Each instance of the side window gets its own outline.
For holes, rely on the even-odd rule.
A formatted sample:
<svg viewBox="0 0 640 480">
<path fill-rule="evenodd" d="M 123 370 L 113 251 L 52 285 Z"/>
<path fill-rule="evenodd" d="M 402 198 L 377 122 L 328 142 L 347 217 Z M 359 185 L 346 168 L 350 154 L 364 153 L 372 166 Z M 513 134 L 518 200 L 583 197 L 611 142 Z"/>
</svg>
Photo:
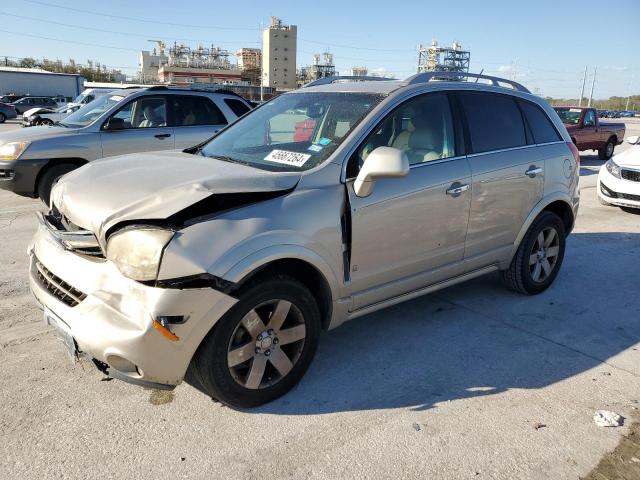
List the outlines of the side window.
<svg viewBox="0 0 640 480">
<path fill-rule="evenodd" d="M 246 104 L 239 100 L 226 98 L 224 101 L 227 106 L 233 111 L 235 115 L 239 117 L 247 113 L 250 109 Z"/>
<path fill-rule="evenodd" d="M 518 101 L 533 135 L 534 142 L 538 144 L 558 141 L 562 140 L 557 131 L 543 110 L 536 105 L 525 101 Z"/>
<path fill-rule="evenodd" d="M 188 96 L 176 95 L 172 95 L 170 98 L 172 108 L 173 120 L 172 122 L 173 126 L 219 125 L 226 125 L 228 122 L 218 107 L 207 97 L 195 95 Z"/>
<path fill-rule="evenodd" d="M 527 145 L 525 130 L 521 112 L 513 98 L 507 95 L 483 93 L 461 93 L 460 98 L 467 120 L 473 153 L 479 153 Z"/>
<path fill-rule="evenodd" d="M 585 114 L 585 115 L 583 123 L 584 126 L 595 126 L 595 116 L 593 110 L 588 110 Z"/>
<path fill-rule="evenodd" d="M 140 128 L 154 128 L 167 126 L 166 99 L 161 97 L 143 97 L 128 103 L 111 117 L 123 120 L 125 129 Z"/>
<path fill-rule="evenodd" d="M 387 146 L 399 149 L 406 153 L 410 164 L 414 165 L 455 156 L 455 145 L 453 124 L 451 111 L 447 95 L 436 93 L 418 96 L 405 102 L 385 117 L 382 121 L 364 141 L 350 160 L 347 170 L 347 176 L 352 178 L 356 175 L 370 153 L 378 147 Z"/>
</svg>

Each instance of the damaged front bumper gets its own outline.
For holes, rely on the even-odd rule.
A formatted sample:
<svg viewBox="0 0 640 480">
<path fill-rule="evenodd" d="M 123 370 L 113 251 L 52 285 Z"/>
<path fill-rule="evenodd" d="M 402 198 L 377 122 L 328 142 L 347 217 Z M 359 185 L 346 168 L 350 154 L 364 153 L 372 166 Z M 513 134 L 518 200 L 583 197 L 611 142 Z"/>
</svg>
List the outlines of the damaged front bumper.
<svg viewBox="0 0 640 480">
<path fill-rule="evenodd" d="M 38 302 L 57 319 L 61 321 L 76 345 L 77 351 L 96 360 L 96 365 L 111 376 L 144 386 L 169 388 L 181 383 L 193 355 L 203 339 L 220 317 L 236 303 L 236 299 L 212 288 L 175 289 L 147 286 L 123 276 L 114 264 L 107 260 L 79 254 L 68 250 L 46 223 L 41 222 L 28 251 L 30 258 L 30 287 Z M 165 324 L 164 331 L 159 326 L 162 318 L 181 319 L 181 323 Z"/>
</svg>

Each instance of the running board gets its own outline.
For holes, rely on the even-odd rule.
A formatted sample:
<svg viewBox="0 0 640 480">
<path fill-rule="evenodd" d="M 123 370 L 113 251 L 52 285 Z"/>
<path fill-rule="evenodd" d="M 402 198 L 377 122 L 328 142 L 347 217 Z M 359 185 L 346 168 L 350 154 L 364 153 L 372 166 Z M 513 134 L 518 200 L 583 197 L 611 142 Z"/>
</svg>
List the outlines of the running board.
<svg viewBox="0 0 640 480">
<path fill-rule="evenodd" d="M 400 295 L 384 301 L 373 304 L 351 312 L 348 317 L 349 320 L 363 316 L 378 310 L 392 306 L 450 286 L 490 273 L 499 269 L 498 265 L 492 265 L 453 278 L 445 281 L 441 282 L 407 293 Z"/>
</svg>

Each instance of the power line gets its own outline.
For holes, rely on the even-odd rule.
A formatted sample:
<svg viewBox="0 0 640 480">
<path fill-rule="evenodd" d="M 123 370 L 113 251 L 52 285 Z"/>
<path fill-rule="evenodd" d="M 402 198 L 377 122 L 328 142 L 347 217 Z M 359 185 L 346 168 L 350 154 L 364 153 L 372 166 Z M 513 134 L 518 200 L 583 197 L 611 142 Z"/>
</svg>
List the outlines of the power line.
<svg viewBox="0 0 640 480">
<path fill-rule="evenodd" d="M 0 29 L 0 32 L 23 37 L 28 37 L 72 44 L 102 48 L 139 52 L 139 49 L 106 45 L 101 44 L 97 44 L 82 42 L 67 40 L 44 36 L 28 34 L 26 33 L 9 31 L 9 30 Z"/>
<path fill-rule="evenodd" d="M 247 27 L 234 27 L 222 26 L 208 25 L 186 24 L 153 20 L 117 15 L 109 14 L 102 12 L 98 12 L 55 4 L 38 0 L 23 0 L 23 1 L 34 4 L 87 14 L 107 17 L 116 19 L 163 25 L 184 27 L 191 28 L 214 29 L 225 30 L 233 30 L 256 31 L 255 27 L 251 28 Z"/>
<path fill-rule="evenodd" d="M 134 36 L 142 38 L 157 38 L 165 35 L 151 34 L 140 34 L 103 29 L 72 24 L 49 20 L 42 19 L 34 17 L 20 15 L 3 12 L 0 12 L 0 16 L 6 16 L 29 20 L 55 25 L 92 31 L 129 36 Z M 232 42 L 228 41 L 217 41 L 182 38 L 174 38 L 174 40 L 193 42 L 219 44 L 236 44 L 240 45 L 251 44 L 257 44 L 260 42 L 250 42 L 236 41 Z"/>
</svg>

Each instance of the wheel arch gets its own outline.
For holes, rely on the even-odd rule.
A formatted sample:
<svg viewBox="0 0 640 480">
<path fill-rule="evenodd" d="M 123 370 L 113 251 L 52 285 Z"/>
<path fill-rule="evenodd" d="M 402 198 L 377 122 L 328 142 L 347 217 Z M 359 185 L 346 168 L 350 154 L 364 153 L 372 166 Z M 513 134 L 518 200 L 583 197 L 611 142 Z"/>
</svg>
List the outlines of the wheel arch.
<svg viewBox="0 0 640 480">
<path fill-rule="evenodd" d="M 293 250 L 289 247 L 288 254 L 274 253 L 264 255 L 268 252 L 257 252 L 261 257 L 260 261 L 252 262 L 250 258 L 245 259 L 224 275 L 225 279 L 234 282 L 235 286 L 232 293 L 241 292 L 249 285 L 271 276 L 278 275 L 284 275 L 294 278 L 307 287 L 316 300 L 321 314 L 323 329 L 328 329 L 333 315 L 333 303 L 338 297 L 338 293 L 335 288 L 335 282 L 337 278 L 327 263 L 315 253 L 306 251 L 302 248 Z"/>
<path fill-rule="evenodd" d="M 544 212 L 551 212 L 559 216 L 562 220 L 565 227 L 565 231 L 567 235 L 572 231 L 575 221 L 575 215 L 569 197 L 565 194 L 559 193 L 552 195 L 545 198 L 540 202 L 536 206 L 529 215 L 521 228 L 516 240 L 513 245 L 512 250 L 507 266 L 509 265 L 512 259 L 530 227 L 538 216 Z"/>
<path fill-rule="evenodd" d="M 34 183 L 34 193 L 37 193 L 39 184 L 42 177 L 47 171 L 55 166 L 62 164 L 72 164 L 77 166 L 75 167 L 80 167 L 88 163 L 88 160 L 78 157 L 69 157 L 65 158 L 55 158 L 49 159 L 45 165 L 39 170 Z"/>
</svg>

